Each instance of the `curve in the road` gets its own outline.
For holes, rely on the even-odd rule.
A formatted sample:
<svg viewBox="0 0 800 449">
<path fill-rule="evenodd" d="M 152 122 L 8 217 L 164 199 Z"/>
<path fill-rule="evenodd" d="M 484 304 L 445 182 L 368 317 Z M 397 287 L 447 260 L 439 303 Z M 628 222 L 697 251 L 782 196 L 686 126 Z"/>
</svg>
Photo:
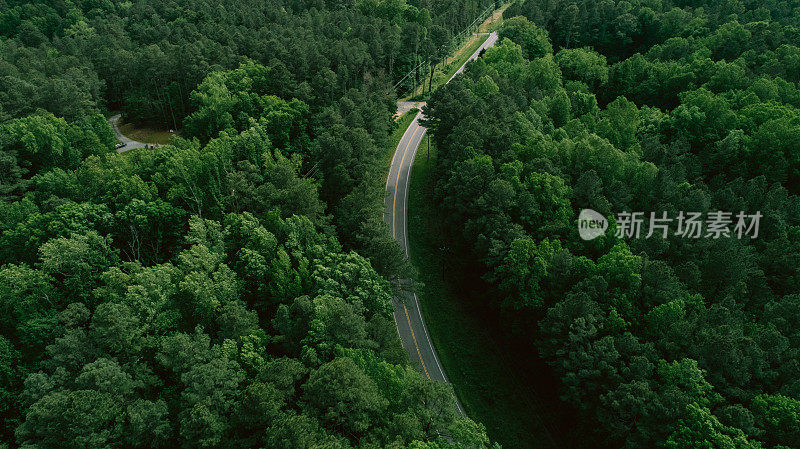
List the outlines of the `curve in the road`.
<svg viewBox="0 0 800 449">
<path fill-rule="evenodd" d="M 391 228 L 393 237 L 398 241 L 408 257 L 409 251 L 407 232 L 407 203 L 411 170 L 418 149 L 427 130 L 418 123 L 423 114 L 419 112 L 403 135 L 394 154 L 386 184 L 387 194 L 384 218 Z M 402 289 L 401 297 L 393 298 L 394 317 L 403 346 L 428 379 L 444 382 L 448 381 L 430 337 L 415 293 Z M 482 50 L 494 45 L 497 40 L 497 33 L 493 31 L 484 42 L 456 72 L 448 82 L 464 70 L 467 63 L 477 58 Z M 465 416 L 463 408 L 456 397 L 456 404 L 460 413 Z"/>
<path fill-rule="evenodd" d="M 143 148 L 149 145 L 142 142 L 135 141 L 123 135 L 119 129 L 118 123 L 121 117 L 121 114 L 116 114 L 108 119 L 113 129 L 117 139 L 125 145 L 117 148 L 117 152 L 120 153 L 133 149 L 138 148 Z"/>
</svg>

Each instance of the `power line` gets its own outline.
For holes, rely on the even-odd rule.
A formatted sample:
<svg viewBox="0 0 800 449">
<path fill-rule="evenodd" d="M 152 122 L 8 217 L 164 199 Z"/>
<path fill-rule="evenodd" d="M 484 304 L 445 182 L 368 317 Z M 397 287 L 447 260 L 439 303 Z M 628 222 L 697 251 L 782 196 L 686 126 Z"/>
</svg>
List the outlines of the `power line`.
<svg viewBox="0 0 800 449">
<path fill-rule="evenodd" d="M 462 38 L 472 33 L 471 31 L 476 25 L 476 23 L 482 23 L 489 15 L 489 14 L 495 10 L 495 3 L 494 3 L 486 9 L 474 19 L 472 23 L 463 30 L 454 36 L 450 45 L 457 45 L 456 43 Z M 418 71 L 419 68 L 428 63 L 428 61 L 423 61 L 414 67 L 392 87 L 395 89 L 405 80 L 410 76 Z M 443 47 L 438 48 L 442 49 Z"/>
</svg>

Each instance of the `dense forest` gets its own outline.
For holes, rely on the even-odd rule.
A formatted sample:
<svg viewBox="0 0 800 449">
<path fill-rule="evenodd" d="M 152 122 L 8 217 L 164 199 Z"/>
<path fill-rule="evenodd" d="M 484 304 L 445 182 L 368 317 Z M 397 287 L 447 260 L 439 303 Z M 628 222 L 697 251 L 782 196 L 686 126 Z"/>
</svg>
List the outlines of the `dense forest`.
<svg viewBox="0 0 800 449">
<path fill-rule="evenodd" d="M 485 303 L 504 315 L 509 331 L 544 358 L 560 378 L 561 397 L 577 409 L 602 447 L 647 448 L 795 448 L 800 446 L 800 146 L 800 3 L 796 1 L 708 0 L 619 1 L 523 0 L 508 7 L 500 34 L 502 42 L 468 67 L 464 76 L 434 92 L 424 111 L 439 150 L 435 176 L 435 199 L 452 240 L 448 243 L 465 266 L 482 275 Z M 683 237 L 676 234 L 634 237 L 617 236 L 622 212 L 638 212 L 663 214 L 676 217 L 681 212 L 762 214 L 758 237 Z M 576 223 L 580 210 L 595 209 L 610 221 L 609 231 L 595 240 L 581 240 Z"/>
<path fill-rule="evenodd" d="M 425 380 L 410 365 L 392 320 L 392 280 L 410 270 L 381 218 L 383 195 L 382 162 L 394 124 L 395 83 L 420 62 L 435 63 L 442 47 L 493 2 L 475 0 L 241 1 L 0 0 L 0 448 L 467 448 L 490 447 L 482 425 L 458 416 L 450 386 Z M 115 153 L 115 136 L 104 115 L 119 109 L 127 121 L 181 130 L 169 146 Z"/>
</svg>

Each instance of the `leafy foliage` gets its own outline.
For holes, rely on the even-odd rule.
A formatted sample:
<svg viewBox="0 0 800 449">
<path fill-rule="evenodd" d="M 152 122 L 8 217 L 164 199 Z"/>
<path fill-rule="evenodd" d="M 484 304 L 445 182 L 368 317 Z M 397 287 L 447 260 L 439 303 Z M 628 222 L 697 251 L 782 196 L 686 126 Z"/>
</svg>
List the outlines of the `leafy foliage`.
<svg viewBox="0 0 800 449">
<path fill-rule="evenodd" d="M 263 448 L 490 447 L 484 427 L 457 417 L 451 387 L 425 380 L 411 367 L 392 321 L 392 280 L 409 271 L 402 253 L 381 219 L 383 183 L 379 176 L 395 109 L 394 83 L 422 61 L 442 58 L 442 47 L 492 3 L 487 1 L 267 2 L 237 1 L 53 2 L 0 0 L 0 328 L 0 447 Z M 170 145 L 116 154 L 114 134 L 102 113 L 121 108 L 128 121 L 181 130 Z M 445 441 L 439 433 L 453 427 L 452 438 Z"/>
<path fill-rule="evenodd" d="M 522 348 L 537 349 L 561 379 L 562 397 L 594 424 L 586 426 L 607 447 L 686 447 L 721 448 L 792 447 L 796 445 L 796 356 L 800 348 L 793 315 L 798 291 L 800 204 L 797 197 L 798 89 L 793 63 L 784 58 L 796 44 L 797 17 L 786 4 L 741 2 L 697 2 L 661 3 L 520 1 L 508 8 L 499 45 L 470 65 L 463 76 L 433 94 L 424 111 L 439 150 L 435 175 L 435 199 L 458 259 L 487 282 L 487 307 L 497 307 Z M 758 239 L 689 239 L 676 236 L 629 239 L 614 237 L 614 214 L 625 211 L 668 212 L 673 218 L 680 211 L 761 211 L 763 217 Z M 610 219 L 610 231 L 593 241 L 580 240 L 575 224 L 580 209 L 592 208 Z"/>
</svg>

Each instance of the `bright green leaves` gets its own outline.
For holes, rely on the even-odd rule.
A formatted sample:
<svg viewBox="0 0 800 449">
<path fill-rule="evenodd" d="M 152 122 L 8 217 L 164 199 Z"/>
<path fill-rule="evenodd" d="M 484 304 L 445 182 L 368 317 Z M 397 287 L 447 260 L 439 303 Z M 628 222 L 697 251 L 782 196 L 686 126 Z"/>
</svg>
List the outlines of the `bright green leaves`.
<svg viewBox="0 0 800 449">
<path fill-rule="evenodd" d="M 670 396 L 671 400 L 694 404 L 706 407 L 712 405 L 721 399 L 718 394 L 712 392 L 712 386 L 705 378 L 706 372 L 698 367 L 696 360 L 684 358 L 670 363 L 661 360 L 657 368 L 657 373 L 661 380 L 660 384 L 665 394 Z"/>
<path fill-rule="evenodd" d="M 544 305 L 545 294 L 543 290 L 544 284 L 549 274 L 548 269 L 553 262 L 553 258 L 562 250 L 560 241 L 556 240 L 552 242 L 546 239 L 537 244 L 533 239 L 525 238 L 523 239 L 516 239 L 511 243 L 508 252 L 500 265 L 494 270 L 493 279 L 497 284 L 501 291 L 508 295 L 504 300 L 505 306 L 517 309 L 541 309 Z"/>
<path fill-rule="evenodd" d="M 311 303 L 311 308 L 307 324 L 308 328 L 307 333 L 301 342 L 304 346 L 303 350 L 313 349 L 313 357 L 307 360 L 312 362 L 328 360 L 333 356 L 334 349 L 338 346 L 345 346 L 359 348 L 368 347 L 366 324 L 363 312 L 359 303 L 349 303 L 340 298 L 328 295 L 321 295 L 314 298 Z"/>
<path fill-rule="evenodd" d="M 426 124 L 438 143 L 434 190 L 453 257 L 470 273 L 481 273 L 490 286 L 461 280 L 496 307 L 522 344 L 533 344 L 560 376 L 563 397 L 584 412 L 580 419 L 598 419 L 607 445 L 626 447 L 748 448 L 797 446 L 796 355 L 798 342 L 795 285 L 797 267 L 796 220 L 798 107 L 797 48 L 787 38 L 797 26 L 797 18 L 775 7 L 764 17 L 746 4 L 725 2 L 702 9 L 649 3 L 516 2 L 507 9 L 500 43 L 452 83 L 434 94 L 426 109 Z M 770 210 L 772 237 L 762 232 L 757 240 L 687 238 L 646 233 L 651 212 L 665 211 L 674 220 L 680 210 L 706 213 L 716 210 Z M 573 216 L 588 207 L 611 220 L 605 236 L 589 241 L 579 239 Z M 643 211 L 642 235 L 625 239 L 614 237 L 616 213 Z M 546 28 L 558 53 L 543 48 L 548 36 L 536 26 Z"/>
<path fill-rule="evenodd" d="M 527 62 L 521 82 L 527 91 L 525 95 L 532 99 L 537 100 L 544 99 L 557 92 L 562 85 L 561 72 L 551 53 L 540 58 Z"/>
<path fill-rule="evenodd" d="M 387 401 L 381 396 L 375 383 L 349 358 L 340 357 L 322 366 L 311 374 L 308 381 L 304 386 L 304 393 L 303 397 L 310 411 L 324 423 L 334 427 L 342 427 L 349 433 L 356 437 L 361 436 L 382 417 L 387 406 Z"/>
<path fill-rule="evenodd" d="M 102 1 L 55 10 L 46 6 L 17 5 L 0 14 L 0 86 L 0 196 L 17 203 L 0 204 L 0 281 L 0 399 L 0 447 L 9 441 L 27 447 L 387 447 L 401 447 L 415 440 L 433 441 L 451 423 L 452 393 L 445 387 L 422 381 L 416 371 L 395 365 L 366 377 L 366 367 L 328 373 L 340 349 L 359 348 L 374 366 L 386 367 L 383 357 L 404 355 L 391 319 L 390 284 L 375 272 L 398 274 L 408 267 L 376 210 L 382 202 L 383 180 L 374 175 L 386 145 L 395 101 L 386 91 L 387 82 L 427 58 L 442 58 L 453 35 L 489 5 L 485 2 L 436 4 L 427 9 L 395 0 L 363 3 L 344 7 L 263 4 L 209 5 L 189 9 Z M 188 139 L 174 137 L 170 145 L 115 154 L 113 132 L 98 110 L 121 108 L 129 125 L 167 126 Z M 331 378 L 345 398 L 325 398 Z M 42 113 L 16 120 L 41 106 L 70 120 Z M 369 378 L 396 375 L 392 382 L 369 382 Z M 501 88 L 487 78 L 487 96 Z M 225 27 L 207 17 L 229 17 Z M 320 404 L 302 399 L 313 391 Z"/>
<path fill-rule="evenodd" d="M 755 420 L 755 425 L 764 431 L 764 435 L 767 441 L 774 444 L 779 444 L 791 447 L 800 443 L 800 401 L 794 398 L 779 394 L 762 394 L 753 398 L 751 407 Z"/>
<path fill-rule="evenodd" d="M 199 106 L 198 110 L 186 118 L 184 126 L 188 132 L 199 137 L 204 137 L 206 141 L 214 137 L 221 131 L 233 127 L 234 121 L 233 113 L 237 100 L 226 84 L 227 78 L 225 72 L 211 72 L 192 94 L 192 98 Z"/>
<path fill-rule="evenodd" d="M 474 90 L 477 96 L 484 98 L 488 97 L 491 95 L 499 92 L 499 88 L 489 75 L 485 75 L 476 82 Z"/>
<path fill-rule="evenodd" d="M 76 391 L 59 391 L 45 396 L 31 405 L 27 411 L 26 418 L 17 431 L 17 439 L 24 444 L 35 444 L 37 448 L 48 449 L 62 448 L 66 444 L 73 446 L 99 449 L 107 446 L 120 438 L 123 432 L 122 419 L 124 408 L 113 395 L 93 390 L 78 390 Z"/>
<path fill-rule="evenodd" d="M 132 378 L 129 374 L 124 372 L 120 366 L 116 361 L 105 358 L 100 358 L 95 361 L 84 366 L 74 381 L 79 389 L 94 390 L 103 393 L 114 395 L 126 396 L 133 392 L 135 385 Z"/>
<path fill-rule="evenodd" d="M 452 402 L 424 402 L 417 409 L 406 403 L 412 390 L 408 378 L 422 381 L 416 371 L 397 368 L 403 382 L 392 388 L 384 381 L 381 388 L 352 363 L 342 369 L 335 354 L 346 347 L 368 351 L 371 363 L 385 363 L 371 352 L 383 353 L 391 342 L 382 335 L 396 336 L 389 320 L 391 288 L 357 253 L 341 253 L 337 241 L 319 232 L 307 217 L 296 216 L 284 221 L 276 215 L 263 222 L 249 214 L 231 215 L 222 223 L 194 216 L 189 221 L 183 250 L 169 263 L 145 267 L 138 263 L 118 264 L 106 240 L 92 231 L 49 239 L 42 247 L 41 271 L 8 264 L 0 274 L 13 282 L 0 292 L 4 310 L 19 321 L 19 332 L 38 340 L 26 345 L 32 358 L 48 344 L 46 370 L 31 379 L 25 392 L 26 424 L 17 430 L 20 441 L 53 448 L 56 441 L 96 448 L 123 442 L 160 445 L 176 439 L 194 447 L 216 447 L 227 437 L 265 444 L 268 438 L 315 441 L 340 440 L 341 428 L 347 429 L 346 437 L 376 435 L 376 429 L 387 428 L 404 440 L 435 437 L 436 419 Z M 5 344 L 0 355 L 0 394 L 10 402 L 18 399 L 6 390 L 22 381 L 8 363 L 21 357 L 15 347 Z M 86 298 L 53 317 L 59 299 L 54 289 L 80 293 Z M 385 418 L 390 396 L 400 408 L 412 431 Z M 272 425 L 291 426 L 282 437 L 279 430 L 263 435 L 263 427 Z M 272 359 L 281 347 L 298 359 Z M 274 328 L 263 322 L 252 306 L 273 319 Z M 171 399 L 174 409 L 164 401 L 146 399 L 154 394 Z M 291 404 L 302 402 L 308 413 L 298 414 Z M 258 297 L 261 285 L 271 298 Z M 306 429 L 304 435 L 288 435 L 300 428 Z M 331 393 L 328 382 L 342 386 Z M 306 380 L 308 367 L 318 370 Z M 261 416 L 246 416 L 256 410 Z M 14 325 L 10 330 L 17 341 Z"/>
<path fill-rule="evenodd" d="M 353 253 L 346 255 L 330 255 L 313 263 L 311 290 L 315 296 L 311 298 L 303 296 L 288 304 L 279 305 L 274 323 L 281 335 L 280 339 L 290 353 L 297 354 L 302 352 L 308 363 L 318 364 L 332 359 L 336 347 L 345 347 L 380 349 L 369 337 L 374 330 L 366 322 L 380 316 L 387 320 L 391 313 L 391 290 L 387 281 L 377 275 L 366 260 Z M 385 327 L 389 321 L 379 321 Z"/>
<path fill-rule="evenodd" d="M 98 346 L 110 354 L 134 353 L 141 349 L 142 342 L 138 341 L 141 337 L 142 328 L 138 318 L 126 304 L 113 303 L 109 302 L 98 305 L 92 317 L 91 328 L 91 336 Z"/>
<path fill-rule="evenodd" d="M 22 217 L 0 236 L 0 241 L 5 249 L 2 253 L 4 262 L 19 261 L 33 263 L 37 262 L 37 253 L 40 247 L 49 240 L 56 237 L 66 238 L 74 234 L 81 234 L 93 231 L 105 234 L 111 230 L 115 224 L 114 217 L 107 206 L 88 203 L 79 203 L 67 202 L 56 207 L 51 211 L 42 213 L 33 208 L 26 211 Z"/>
<path fill-rule="evenodd" d="M 628 101 L 623 97 L 619 97 L 607 106 L 606 109 L 599 113 L 599 119 L 596 125 L 596 131 L 598 135 L 605 137 L 617 148 L 621 150 L 628 150 L 637 143 L 636 133 L 637 133 L 640 121 L 638 109 L 634 103 Z"/>
<path fill-rule="evenodd" d="M 55 324 L 51 318 L 49 311 L 56 307 L 64 307 L 63 297 L 55 287 L 55 279 L 40 270 L 36 270 L 26 265 L 6 265 L 0 271 L 0 326 L 5 336 L 19 342 L 26 353 L 32 355 L 40 353 L 49 342 L 53 329 L 45 323 Z"/>
<path fill-rule="evenodd" d="M 183 305 L 186 314 L 194 317 L 197 323 L 209 324 L 225 304 L 238 298 L 239 283 L 234 272 L 225 264 L 221 262 L 220 254 L 212 252 L 206 245 L 196 245 L 180 254 L 178 267 L 185 271 L 185 277 L 178 285 L 179 294 L 185 301 Z"/>
<path fill-rule="evenodd" d="M 730 103 L 723 97 L 716 96 L 706 89 L 700 89 L 681 95 L 681 105 L 672 112 L 671 118 L 677 131 L 686 136 L 694 146 L 701 147 L 715 141 L 723 139 L 736 124 L 735 116 L 731 110 Z"/>
<path fill-rule="evenodd" d="M 490 441 L 486 434 L 486 429 L 483 424 L 475 422 L 468 418 L 464 418 L 455 422 L 449 429 L 451 437 L 454 441 L 457 448 L 501 449 L 498 443 L 490 444 Z"/>
<path fill-rule="evenodd" d="M 221 131 L 228 130 L 239 132 L 246 130 L 255 122 L 264 126 L 273 144 L 283 150 L 304 153 L 309 144 L 308 129 L 309 106 L 296 98 L 289 101 L 278 98 L 271 90 L 273 84 L 269 81 L 271 69 L 253 62 L 242 63 L 237 69 L 223 72 L 211 72 L 192 94 L 192 99 L 199 108 L 186 118 L 184 126 L 188 134 L 207 141 L 217 136 Z"/>
<path fill-rule="evenodd" d="M 225 165 L 231 164 L 230 160 L 224 159 L 221 154 L 210 152 L 202 152 L 198 142 L 182 141 L 169 151 L 163 171 L 157 174 L 155 180 L 167 188 L 166 199 L 197 215 L 219 214 L 222 207 L 222 200 Z"/>
<path fill-rule="evenodd" d="M 674 449 L 758 449 L 762 447 L 760 443 L 748 440 L 741 430 L 722 425 L 719 421 L 708 409 L 691 403 L 687 408 L 685 417 L 679 420 L 678 426 L 666 442 L 665 448 Z"/>
<path fill-rule="evenodd" d="M 335 295 L 345 299 L 349 303 L 354 304 L 358 307 L 363 307 L 366 315 L 380 314 L 387 318 L 392 314 L 391 298 L 393 293 L 389 283 L 386 279 L 378 275 L 370 265 L 369 261 L 354 252 L 345 254 L 331 254 L 320 260 L 316 261 L 311 275 L 314 280 L 314 288 L 318 293 Z"/>
<path fill-rule="evenodd" d="M 590 49 L 561 49 L 555 56 L 555 60 L 561 70 L 564 79 L 579 81 L 584 83 L 594 91 L 594 90 L 608 82 L 609 71 L 606 60 L 604 56 Z"/>
<path fill-rule="evenodd" d="M 545 173 L 534 172 L 525 180 L 523 193 L 520 193 L 522 206 L 521 211 L 521 218 L 529 225 L 529 229 L 539 229 L 539 233 L 565 233 L 572 220 L 572 213 L 570 201 L 572 190 L 560 177 Z"/>
<path fill-rule="evenodd" d="M 186 386 L 181 395 L 181 399 L 185 404 L 180 415 L 180 434 L 189 441 L 196 441 L 200 447 L 214 447 L 219 445 L 228 426 L 228 417 L 235 404 L 236 396 L 240 388 L 239 384 L 244 380 L 244 373 L 236 362 L 227 359 L 223 357 L 213 357 L 208 362 L 195 365 L 181 375 L 181 382 Z"/>
<path fill-rule="evenodd" d="M 41 269 L 55 279 L 58 285 L 62 286 L 65 295 L 74 298 L 86 299 L 95 285 L 98 275 L 118 261 L 116 251 L 111 248 L 109 238 L 101 236 L 94 231 L 89 231 L 81 234 L 73 234 L 68 237 L 61 237 L 52 239 L 40 246 L 39 251 L 41 259 Z"/>
<path fill-rule="evenodd" d="M 642 261 L 641 257 L 632 254 L 629 247 L 624 243 L 618 243 L 606 254 L 600 257 L 597 262 L 597 270 L 608 283 L 608 298 L 610 305 L 614 307 L 626 317 L 633 317 L 637 314 L 635 302 L 641 288 L 641 275 Z"/>
<path fill-rule="evenodd" d="M 160 399 L 153 401 L 142 399 L 137 399 L 128 405 L 126 411 L 129 424 L 125 436 L 128 444 L 132 445 L 136 444 L 147 445 L 154 447 L 164 444 L 170 436 L 172 430 L 170 425 L 167 406 L 164 400 Z"/>
<path fill-rule="evenodd" d="M 530 60 L 542 57 L 552 53 L 553 49 L 546 31 L 529 21 L 524 17 L 518 16 L 505 20 L 499 31 L 499 37 L 502 39 L 507 38 L 514 42 L 522 47 L 525 57 Z"/>
<path fill-rule="evenodd" d="M 49 113 L 43 113 L 9 121 L 0 125 L 0 181 L 0 196 L 13 197 L 22 194 L 27 188 L 28 179 L 39 172 L 54 168 L 75 169 L 88 155 L 99 155 L 109 153 L 114 141 L 109 125 L 101 116 L 89 116 L 84 123 L 69 123 L 62 118 L 56 117 Z"/>
</svg>

